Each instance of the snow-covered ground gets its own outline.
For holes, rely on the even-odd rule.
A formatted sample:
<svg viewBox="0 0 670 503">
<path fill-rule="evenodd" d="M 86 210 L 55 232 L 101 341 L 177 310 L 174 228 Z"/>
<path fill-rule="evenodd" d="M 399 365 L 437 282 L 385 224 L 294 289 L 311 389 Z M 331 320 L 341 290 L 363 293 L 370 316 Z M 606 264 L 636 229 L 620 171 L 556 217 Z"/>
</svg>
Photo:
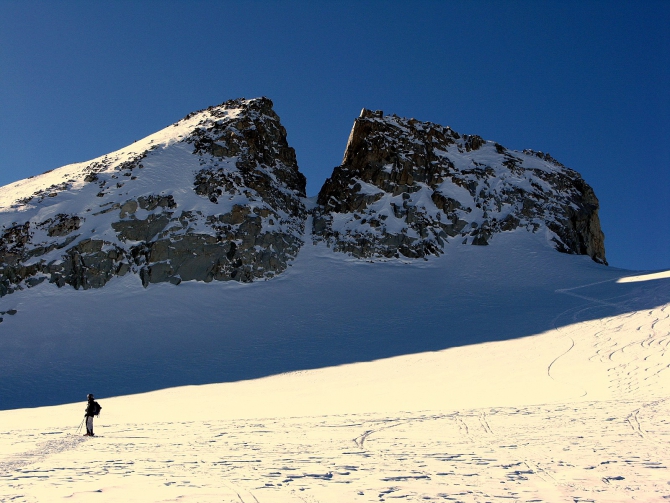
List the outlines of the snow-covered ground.
<svg viewBox="0 0 670 503">
<path fill-rule="evenodd" d="M 116 279 L 101 290 L 78 291 L 46 285 L 0 298 L 0 310 L 18 309 L 0 325 L 1 396 L 15 405 L 82 401 L 59 406 L 0 411 L 0 501 L 134 501 L 255 502 L 490 501 L 664 501 L 670 494 L 670 273 L 634 273 L 601 266 L 584 257 L 561 255 L 547 246 L 542 235 L 505 233 L 489 247 L 452 246 L 443 257 L 404 264 L 397 261 L 370 263 L 349 259 L 320 245 L 304 247 L 288 273 L 274 280 L 246 285 L 228 283 L 156 285 L 144 290 L 134 277 Z M 76 435 L 87 392 L 94 392 L 104 409 L 95 424 L 96 439 Z M 111 398 L 118 394 L 181 384 L 216 381 L 220 384 L 185 386 Z"/>
</svg>

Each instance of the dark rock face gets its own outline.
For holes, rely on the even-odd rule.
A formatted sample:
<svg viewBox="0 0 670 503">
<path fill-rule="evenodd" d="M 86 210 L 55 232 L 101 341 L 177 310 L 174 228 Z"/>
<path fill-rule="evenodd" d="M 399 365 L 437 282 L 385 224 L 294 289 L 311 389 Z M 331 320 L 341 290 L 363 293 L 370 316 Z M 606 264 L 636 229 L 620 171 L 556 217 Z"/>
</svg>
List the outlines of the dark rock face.
<svg viewBox="0 0 670 503">
<path fill-rule="evenodd" d="M 77 289 L 100 288 L 117 275 L 137 274 L 144 285 L 161 282 L 232 280 L 245 282 L 273 277 L 285 270 L 302 245 L 306 212 L 302 199 L 305 195 L 305 177 L 299 172 L 294 151 L 287 143 L 286 133 L 268 98 L 234 100 L 192 114 L 170 127 L 118 152 L 82 165 L 67 166 L 43 175 L 42 188 L 16 199 L 7 212 L 0 212 L 0 296 L 47 281 L 59 286 L 70 285 Z M 28 219 L 18 224 L 15 220 L 24 214 Z M 44 219 L 41 214 L 56 215 Z"/>
<path fill-rule="evenodd" d="M 286 131 L 272 109 L 272 102 L 267 98 L 251 101 L 247 108 L 247 113 L 231 120 L 215 123 L 210 129 L 197 128 L 187 140 L 195 146 L 195 153 L 204 158 L 236 158 L 234 171 L 224 168 L 204 168 L 197 173 L 195 179 L 195 190 L 197 194 L 207 197 L 214 203 L 225 193 L 231 196 L 238 195 L 248 189 L 252 189 L 275 207 L 288 209 L 292 216 L 300 216 L 304 211 L 303 204 L 294 197 L 296 193 L 305 197 L 306 178 L 298 170 L 295 152 L 288 144 L 286 138 Z M 275 178 L 291 191 L 286 192 L 276 190 Z M 240 99 L 225 104 L 230 107 L 241 106 Z"/>
<path fill-rule="evenodd" d="M 523 152 L 510 151 L 496 143 L 486 141 L 475 135 L 460 135 L 450 128 L 431 123 L 383 115 L 381 111 L 363 110 L 353 127 L 342 163 L 325 183 L 318 195 L 318 206 L 314 211 L 314 234 L 338 250 L 359 257 L 422 257 L 440 254 L 446 242 L 453 241 L 485 246 L 496 234 L 522 227 L 533 232 L 548 228 L 557 249 L 563 253 L 587 254 L 598 262 L 606 264 L 603 235 L 598 218 L 598 201 L 593 191 L 576 172 L 562 165 L 546 154 L 527 150 Z"/>
</svg>

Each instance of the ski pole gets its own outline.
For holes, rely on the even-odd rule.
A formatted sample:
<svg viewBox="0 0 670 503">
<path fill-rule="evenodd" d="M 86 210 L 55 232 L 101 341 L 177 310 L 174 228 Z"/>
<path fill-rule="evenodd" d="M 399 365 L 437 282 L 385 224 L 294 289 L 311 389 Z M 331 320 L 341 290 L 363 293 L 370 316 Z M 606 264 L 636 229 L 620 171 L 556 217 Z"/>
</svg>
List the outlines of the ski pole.
<svg viewBox="0 0 670 503">
<path fill-rule="evenodd" d="M 83 418 L 76 431 L 76 434 L 79 434 L 80 431 L 86 418 L 86 417 Z"/>
</svg>

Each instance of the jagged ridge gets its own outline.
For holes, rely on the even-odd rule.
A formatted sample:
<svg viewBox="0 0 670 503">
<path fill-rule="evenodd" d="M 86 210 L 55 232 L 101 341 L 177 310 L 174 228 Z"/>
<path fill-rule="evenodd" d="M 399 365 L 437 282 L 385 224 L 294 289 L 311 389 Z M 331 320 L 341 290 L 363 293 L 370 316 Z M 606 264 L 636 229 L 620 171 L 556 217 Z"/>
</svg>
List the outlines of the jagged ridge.
<svg viewBox="0 0 670 503">
<path fill-rule="evenodd" d="M 86 289 L 104 286 L 111 278 L 131 273 L 139 275 L 143 283 L 226 280 L 248 281 L 271 278 L 284 271 L 303 243 L 307 213 L 304 203 L 306 178 L 299 172 L 294 151 L 287 143 L 286 133 L 268 98 L 234 100 L 193 113 L 169 127 L 116 152 L 85 163 L 71 165 L 0 188 L 0 296 L 44 281 Z M 450 127 L 364 110 L 354 124 L 342 164 L 323 185 L 313 211 L 313 240 L 324 240 L 336 250 L 360 257 L 424 257 L 442 253 L 447 242 L 487 245 L 497 233 L 523 228 L 532 232 L 544 231 L 560 252 L 590 255 L 597 262 L 606 263 L 603 237 L 598 217 L 598 199 L 579 175 L 543 152 L 513 151 L 475 135 L 460 135 Z"/>
</svg>

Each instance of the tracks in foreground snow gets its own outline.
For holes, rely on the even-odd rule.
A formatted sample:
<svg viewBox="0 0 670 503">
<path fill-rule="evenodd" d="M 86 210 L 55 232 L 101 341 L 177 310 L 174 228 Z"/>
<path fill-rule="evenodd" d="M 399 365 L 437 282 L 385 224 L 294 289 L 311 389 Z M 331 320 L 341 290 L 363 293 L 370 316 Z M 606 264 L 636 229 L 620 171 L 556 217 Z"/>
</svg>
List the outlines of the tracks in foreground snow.
<svg viewBox="0 0 670 503">
<path fill-rule="evenodd" d="M 16 452 L 0 476 L 0 501 L 35 501 L 48 492 L 52 501 L 64 496 L 69 501 L 112 501 L 181 501 L 252 503 L 421 500 L 494 501 L 498 500 L 573 501 L 602 501 L 638 498 L 649 502 L 669 495 L 670 431 L 670 400 L 657 400 L 648 402 L 602 402 L 472 410 L 444 413 L 359 414 L 305 418 L 148 424 L 132 426 L 136 434 L 129 437 L 127 427 L 98 427 L 104 436 L 86 441 L 57 432 L 42 448 Z M 13 431 L 14 439 L 28 446 L 38 432 Z M 135 486 L 141 487 L 135 500 L 132 496 Z"/>
<path fill-rule="evenodd" d="M 640 300 L 634 293 L 610 298 L 598 298 L 594 294 L 588 295 L 589 288 L 613 281 L 609 280 L 555 291 L 559 293 L 575 296 L 589 302 L 561 313 L 553 322 L 556 332 L 566 338 L 569 348 L 558 356 L 548 365 L 547 374 L 556 381 L 556 367 L 560 367 L 565 357 L 574 352 L 587 357 L 589 363 L 602 365 L 609 381 L 609 388 L 614 396 L 625 399 L 658 389 L 662 379 L 670 370 L 670 304 L 662 304 L 662 300 L 667 299 L 667 285 L 662 284 L 644 294 L 650 296 L 657 290 L 660 305 L 643 311 L 632 311 L 630 307 Z M 614 308 L 616 312 L 614 316 L 602 318 L 586 315 L 590 311 L 604 306 Z M 577 324 L 584 319 L 595 318 L 575 326 L 570 324 L 559 327 L 558 320 L 566 318 Z"/>
</svg>

